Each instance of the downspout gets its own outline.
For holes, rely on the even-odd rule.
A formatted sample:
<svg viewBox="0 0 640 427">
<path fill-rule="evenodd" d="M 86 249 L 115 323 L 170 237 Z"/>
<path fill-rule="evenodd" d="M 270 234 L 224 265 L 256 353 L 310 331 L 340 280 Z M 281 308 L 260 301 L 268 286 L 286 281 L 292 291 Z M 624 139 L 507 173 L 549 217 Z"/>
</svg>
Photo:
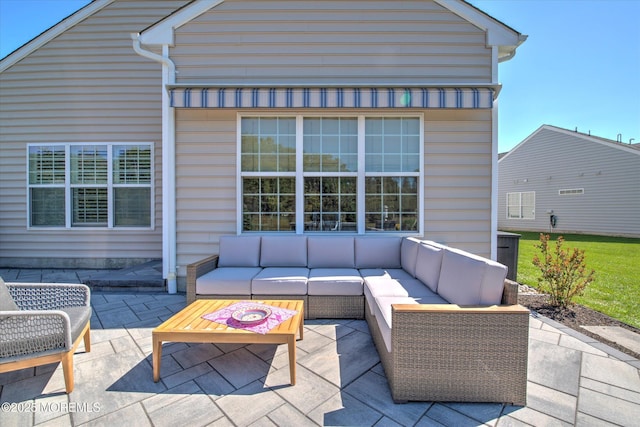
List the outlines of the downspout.
<svg viewBox="0 0 640 427">
<path fill-rule="evenodd" d="M 163 277 L 167 280 L 167 287 L 168 293 L 173 294 L 177 292 L 177 253 L 176 220 L 176 195 L 175 152 L 175 118 L 170 103 L 169 95 L 166 89 L 168 85 L 175 83 L 176 67 L 169 57 L 169 50 L 167 45 L 163 45 L 163 54 L 160 55 L 142 48 L 139 37 L 140 33 L 132 33 L 133 49 L 139 55 L 162 64 L 162 184 L 162 221 L 163 225 L 162 236 Z"/>
<path fill-rule="evenodd" d="M 492 117 L 491 142 L 491 257 L 492 260 L 497 260 L 497 243 L 498 221 L 498 142 L 499 144 L 498 135 L 499 131 L 498 126 L 498 99 L 493 100 Z M 499 47 L 493 45 L 492 50 L 492 84 L 498 84 Z"/>
</svg>

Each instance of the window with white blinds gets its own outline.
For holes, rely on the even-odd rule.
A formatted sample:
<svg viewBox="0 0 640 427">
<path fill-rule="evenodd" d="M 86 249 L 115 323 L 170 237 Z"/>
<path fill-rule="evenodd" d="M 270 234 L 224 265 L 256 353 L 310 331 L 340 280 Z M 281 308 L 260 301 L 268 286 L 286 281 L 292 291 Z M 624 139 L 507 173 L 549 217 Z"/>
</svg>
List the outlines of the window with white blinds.
<svg viewBox="0 0 640 427">
<path fill-rule="evenodd" d="M 535 192 L 511 192 L 506 194 L 507 200 L 506 199 L 507 212 L 507 219 L 535 219 Z"/>
<path fill-rule="evenodd" d="M 40 145 L 32 144 L 28 145 L 29 227 L 96 227 L 103 228 L 126 227 L 152 227 L 152 177 L 153 173 L 152 154 L 153 149 L 152 144 L 105 143 L 107 144 L 60 144 Z"/>
</svg>

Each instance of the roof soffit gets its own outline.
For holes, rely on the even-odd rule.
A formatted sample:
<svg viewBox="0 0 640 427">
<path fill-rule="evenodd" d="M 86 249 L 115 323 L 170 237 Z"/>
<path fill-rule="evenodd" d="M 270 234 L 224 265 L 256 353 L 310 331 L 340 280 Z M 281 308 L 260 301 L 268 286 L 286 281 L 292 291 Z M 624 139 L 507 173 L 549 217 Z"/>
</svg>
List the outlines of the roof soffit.
<svg viewBox="0 0 640 427">
<path fill-rule="evenodd" d="M 142 44 L 149 45 L 174 45 L 174 30 L 189 22 L 202 14 L 224 2 L 224 0 L 198 0 L 187 5 L 153 25 L 142 31 L 139 39 Z"/>
</svg>

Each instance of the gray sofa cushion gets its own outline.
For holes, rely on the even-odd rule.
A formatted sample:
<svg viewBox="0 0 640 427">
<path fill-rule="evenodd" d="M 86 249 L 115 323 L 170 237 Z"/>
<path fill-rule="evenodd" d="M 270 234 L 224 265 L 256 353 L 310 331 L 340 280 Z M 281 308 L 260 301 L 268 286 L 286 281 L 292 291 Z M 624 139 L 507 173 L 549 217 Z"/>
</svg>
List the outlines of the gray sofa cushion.
<svg viewBox="0 0 640 427">
<path fill-rule="evenodd" d="M 263 267 L 307 267 L 307 237 L 294 235 L 282 236 L 267 235 L 262 237 L 261 242 L 260 265 Z"/>
<path fill-rule="evenodd" d="M 251 280 L 263 269 L 259 267 L 219 267 L 201 276 L 196 279 L 196 293 L 207 295 L 251 295 Z"/>
<path fill-rule="evenodd" d="M 392 268 L 401 268 L 400 253 L 400 249 L 402 241 L 401 237 L 388 236 L 380 237 L 376 236 L 368 237 L 355 237 L 355 256 L 356 268 L 381 268 L 385 269 Z"/>
<path fill-rule="evenodd" d="M 447 248 L 444 252 L 438 286 L 438 294 L 453 304 L 466 305 L 475 305 L 480 304 L 485 305 L 500 304 L 506 275 L 506 267 L 493 261 L 454 248 Z"/>
<path fill-rule="evenodd" d="M 310 236 L 307 241 L 308 253 L 308 267 L 312 269 L 315 268 L 354 268 L 354 253 L 355 249 L 354 244 L 354 238 L 351 236 L 334 236 L 330 237 L 322 236 Z"/>
<path fill-rule="evenodd" d="M 417 279 L 400 279 L 398 281 L 408 294 L 408 296 L 414 298 L 418 303 L 425 304 L 449 304 L 446 300 L 426 286 L 424 283 Z"/>
<path fill-rule="evenodd" d="M 420 240 L 413 237 L 403 238 L 401 245 L 401 265 L 404 270 L 412 276 L 415 277 L 416 275 L 416 265 L 419 243 L 420 245 Z"/>
<path fill-rule="evenodd" d="M 370 276 L 365 278 L 364 291 L 365 298 L 369 306 L 371 312 L 374 313 L 374 302 L 376 297 L 385 296 L 395 296 L 408 297 L 408 292 L 401 284 L 399 281 L 390 277 Z"/>
<path fill-rule="evenodd" d="M 15 311 L 19 309 L 12 297 L 2 277 L 0 277 L 0 311 Z"/>
<path fill-rule="evenodd" d="M 307 295 L 307 283 L 309 274 L 309 270 L 305 267 L 269 267 L 265 268 L 252 279 L 251 286 L 252 294 L 257 295 Z"/>
<path fill-rule="evenodd" d="M 340 296 L 363 295 L 363 279 L 359 274 L 358 270 L 350 268 L 314 268 L 310 270 L 307 286 L 309 295 L 333 295 Z"/>
<path fill-rule="evenodd" d="M 260 267 L 260 250 L 261 236 L 234 236 L 226 235 L 220 237 L 218 267 Z"/>
<path fill-rule="evenodd" d="M 420 244 L 417 250 L 416 277 L 426 285 L 434 292 L 438 291 L 438 285 L 444 249 L 442 248 L 425 242 Z"/>
<path fill-rule="evenodd" d="M 381 332 L 382 337 L 388 352 L 392 352 L 391 328 L 392 330 L 392 304 L 418 304 L 414 299 L 409 297 L 388 296 L 376 297 L 373 312 L 377 323 Z"/>
</svg>

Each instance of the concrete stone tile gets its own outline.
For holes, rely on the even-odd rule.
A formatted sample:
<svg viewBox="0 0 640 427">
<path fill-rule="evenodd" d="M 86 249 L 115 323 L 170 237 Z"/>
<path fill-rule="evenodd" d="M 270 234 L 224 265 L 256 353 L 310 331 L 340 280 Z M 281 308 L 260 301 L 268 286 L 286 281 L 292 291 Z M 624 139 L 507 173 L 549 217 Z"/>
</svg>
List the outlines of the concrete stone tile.
<svg viewBox="0 0 640 427">
<path fill-rule="evenodd" d="M 182 424 L 187 424 L 190 426 L 206 425 L 225 416 L 222 412 L 206 394 L 191 394 L 182 399 L 172 402 L 161 408 L 148 414 L 152 422 L 155 427 L 171 427 Z"/>
<path fill-rule="evenodd" d="M 71 416 L 70 414 L 66 414 L 50 420 L 48 420 L 40 424 L 36 424 L 40 427 L 67 427 L 72 425 Z"/>
<path fill-rule="evenodd" d="M 250 427 L 277 427 L 275 423 L 267 417 L 265 416 L 255 421 L 248 426 Z"/>
<path fill-rule="evenodd" d="M 181 370 L 177 372 L 166 376 L 161 372 L 161 380 L 169 389 L 175 387 L 180 384 L 187 382 L 213 371 L 210 365 L 206 363 L 202 363 L 186 369 Z"/>
<path fill-rule="evenodd" d="M 106 342 L 117 338 L 124 337 L 129 335 L 125 329 L 108 329 L 92 328 L 90 332 L 92 348 L 93 352 L 93 346 L 103 342 Z"/>
<path fill-rule="evenodd" d="M 249 351 L 268 363 L 274 358 L 277 352 L 283 353 L 288 353 L 287 347 L 286 345 L 264 344 L 251 344 L 244 347 Z"/>
<path fill-rule="evenodd" d="M 510 406 L 505 408 L 502 416 L 499 421 L 498 426 L 500 427 L 507 426 L 511 427 L 530 426 L 561 427 L 573 427 L 572 423 L 565 422 L 549 415 L 539 412 L 527 407 L 512 407 Z"/>
<path fill-rule="evenodd" d="M 174 358 L 170 355 L 165 355 L 163 351 L 160 366 L 160 370 L 161 378 L 165 378 L 177 373 L 184 371 L 184 368 L 177 363 Z M 150 367 L 152 367 L 152 357 L 147 355 L 146 359 Z"/>
<path fill-rule="evenodd" d="M 193 379 L 197 384 L 207 395 L 214 400 L 231 393 L 235 391 L 235 388 L 228 382 L 216 371 L 214 370 Z"/>
<path fill-rule="evenodd" d="M 637 425 L 640 415 L 640 405 L 610 396 L 605 395 L 588 389 L 582 389 L 578 405 L 578 411 L 596 418 L 607 420 L 612 423 L 623 426 L 628 426 Z"/>
<path fill-rule="evenodd" d="M 115 354 L 114 349 L 110 341 L 103 341 L 96 343 L 92 343 L 91 347 L 91 351 L 87 353 L 86 352 L 78 353 L 74 354 L 74 365 L 98 359 Z"/>
<path fill-rule="evenodd" d="M 202 394 L 202 391 L 194 381 L 190 381 L 173 388 L 165 391 L 159 394 L 154 395 L 142 401 L 143 406 L 147 413 L 151 413 L 160 410 L 164 407 L 183 399 L 193 394 Z"/>
<path fill-rule="evenodd" d="M 601 419 L 598 419 L 582 413 L 578 413 L 576 417 L 576 425 L 582 427 L 620 427 L 616 424 L 610 423 Z"/>
<path fill-rule="evenodd" d="M 2 402 L 16 403 L 21 402 L 28 402 L 41 395 L 46 388 L 54 373 L 53 372 L 35 376 L 32 375 L 23 379 L 13 382 L 4 384 L 2 388 L 2 393 L 1 398 Z M 35 371 L 31 370 L 32 374 Z"/>
<path fill-rule="evenodd" d="M 583 356 L 582 369 L 582 375 L 587 378 L 606 383 L 622 388 L 634 391 L 640 391 L 640 371 L 627 363 L 597 356 L 586 354 Z"/>
<path fill-rule="evenodd" d="M 219 419 L 207 425 L 207 427 L 236 427 L 226 416 L 224 417 Z"/>
<path fill-rule="evenodd" d="M 203 343 L 204 344 L 191 344 L 183 350 L 175 352 L 172 355 L 177 362 L 184 368 L 188 368 L 207 361 L 213 358 L 221 356 L 223 354 L 215 345 Z"/>
<path fill-rule="evenodd" d="M 386 378 L 372 372 L 367 372 L 343 389 L 343 393 L 347 393 L 377 410 L 390 419 L 402 425 L 413 425 L 423 416 L 430 407 L 430 403 L 420 402 L 412 402 L 404 404 L 394 404 Z"/>
<path fill-rule="evenodd" d="M 242 348 L 246 347 L 248 345 L 242 343 L 238 344 L 228 343 L 217 343 L 216 346 L 217 347 L 224 353 L 230 353 Z"/>
<path fill-rule="evenodd" d="M 368 334 L 369 332 L 369 328 L 367 323 L 366 320 L 352 320 L 342 326 L 345 326 Z"/>
<path fill-rule="evenodd" d="M 61 417 L 68 413 L 68 397 L 65 392 L 60 394 L 57 394 L 41 396 L 35 399 L 31 408 L 33 410 L 34 424 L 41 424 Z"/>
<path fill-rule="evenodd" d="M 0 410 L 0 419 L 2 422 L 2 427 L 18 427 L 33 426 L 33 413 L 26 411 L 20 411 L 16 410 L 10 410 L 8 411 Z M 2 402 L 8 402 L 3 399 Z"/>
<path fill-rule="evenodd" d="M 272 388 L 284 399 L 295 407 L 305 415 L 322 403 L 341 391 L 338 387 L 326 381 L 312 372 L 298 365 L 296 376 L 297 381 L 295 386 L 290 386 L 290 376 L 288 368 L 270 372 L 265 381 L 265 386 Z"/>
<path fill-rule="evenodd" d="M 559 341 L 561 336 L 562 335 L 558 332 L 541 329 L 530 329 L 529 334 L 529 341 L 534 340 L 556 345 Z"/>
<path fill-rule="evenodd" d="M 317 426 L 317 424 L 300 412 L 295 406 L 288 404 L 284 404 L 268 414 L 267 416 L 269 420 L 273 422 L 274 425 L 279 426 L 285 426 L 308 427 Z"/>
<path fill-rule="evenodd" d="M 37 371 L 33 368 L 26 368 L 0 374 L 0 385 L 9 384 L 24 380 L 34 376 Z M 54 371 L 58 364 L 57 363 L 53 364 L 46 365 L 49 370 L 41 372 L 44 373 Z"/>
<path fill-rule="evenodd" d="M 597 381 L 583 377 L 581 380 L 581 387 L 587 389 L 607 395 L 628 401 L 636 404 L 640 404 L 640 389 L 636 390 L 630 390 L 614 386 L 610 384 Z"/>
<path fill-rule="evenodd" d="M 155 321 L 158 326 L 161 322 L 159 318 L 169 316 L 174 314 L 165 307 L 161 307 L 149 310 L 150 309 L 142 309 L 139 307 L 147 307 L 143 304 L 139 305 L 141 306 L 130 307 L 132 311 L 134 311 L 140 320 L 151 320 Z"/>
<path fill-rule="evenodd" d="M 5 282 L 15 282 L 20 272 L 20 269 L 10 268 L 0 268 L 0 277 L 2 277 Z"/>
<path fill-rule="evenodd" d="M 136 342 L 135 342 L 131 336 L 127 335 L 125 336 L 113 339 L 110 341 L 116 353 L 131 349 L 132 350 L 138 351 L 141 358 L 145 358 L 146 356 L 140 349 Z"/>
<path fill-rule="evenodd" d="M 484 424 L 495 425 L 503 410 L 503 404 L 499 403 L 468 403 L 445 403 L 446 406 Z"/>
<path fill-rule="evenodd" d="M 313 321 L 305 322 L 305 327 L 315 332 L 323 335 L 333 340 L 336 340 L 345 336 L 349 334 L 354 331 L 354 329 L 346 325 L 334 320 L 327 320 L 321 321 L 315 320 Z M 313 322 L 315 323 L 308 323 Z"/>
<path fill-rule="evenodd" d="M 570 424 L 575 424 L 575 415 L 577 404 L 577 397 L 546 387 L 533 383 L 529 380 L 527 388 L 527 407 L 531 409 L 561 420 Z"/>
<path fill-rule="evenodd" d="M 444 425 L 431 418 L 425 415 L 419 421 L 415 426 L 416 427 L 439 427 Z"/>
<path fill-rule="evenodd" d="M 315 409 L 308 414 L 309 418 L 318 425 L 337 426 L 371 426 L 383 418 L 382 414 L 373 409 L 369 406 L 356 399 L 348 394 L 338 393 Z"/>
<path fill-rule="evenodd" d="M 111 411 L 98 418 L 95 418 L 85 423 L 76 419 L 83 418 L 79 416 L 82 413 L 72 413 L 72 418 L 74 421 L 74 425 L 81 423 L 83 427 L 98 426 L 117 426 L 134 425 L 137 427 L 153 426 L 143 408 L 141 404 L 138 403 L 122 407 L 122 409 Z"/>
<path fill-rule="evenodd" d="M 529 322 L 529 327 L 532 329 L 538 329 L 542 328 L 543 322 L 538 319 L 531 316 Z"/>
<path fill-rule="evenodd" d="M 600 356 L 606 356 L 607 354 L 601 350 L 598 349 L 590 344 L 572 336 L 563 334 L 560 338 L 559 345 L 563 347 L 581 351 L 585 353 L 589 353 Z"/>
<path fill-rule="evenodd" d="M 237 390 L 233 393 L 216 400 L 216 404 L 220 407 L 226 416 L 236 425 L 248 425 L 270 413 L 286 403 L 277 393 L 267 388 L 259 381 L 255 381 Z"/>
<path fill-rule="evenodd" d="M 340 358 L 336 350 L 337 346 L 336 342 L 327 346 L 307 355 L 303 356 L 298 355 L 297 360 L 299 365 L 303 366 L 338 387 L 340 387 L 342 383 L 341 378 L 341 369 Z"/>
<path fill-rule="evenodd" d="M 303 350 L 308 353 L 312 352 L 318 349 L 327 345 L 331 344 L 334 340 L 316 332 L 312 330 L 307 330 L 304 335 L 304 339 L 297 341 L 297 348 Z"/>
<path fill-rule="evenodd" d="M 530 341 L 529 349 L 528 370 L 528 380 L 577 397 L 579 385 L 581 357 L 581 352 L 560 347 L 539 341 Z"/>
<path fill-rule="evenodd" d="M 375 427 L 402 427 L 402 424 L 399 424 L 389 418 L 385 417 L 382 418 L 382 419 L 377 422 L 374 426 Z"/>
<path fill-rule="evenodd" d="M 125 310 L 129 308 L 125 302 L 120 300 L 114 301 L 109 301 L 107 300 L 104 304 L 100 304 L 92 306 L 94 313 L 102 313 L 115 310 Z"/>
<path fill-rule="evenodd" d="M 426 417 L 444 425 L 467 426 L 474 426 L 478 425 L 478 421 L 468 417 L 440 403 L 436 403 L 430 407 L 426 414 Z"/>
<path fill-rule="evenodd" d="M 100 404 L 100 413 L 92 412 L 81 412 L 73 414 L 74 423 L 79 424 L 91 421 L 101 416 L 101 414 L 115 412 L 119 409 L 136 403 L 146 398 L 151 394 L 162 392 L 167 389 L 163 383 L 153 383 L 151 367 L 145 359 L 141 359 L 138 352 L 130 350 L 105 356 L 75 365 L 75 390 L 69 396 L 70 401 L 79 404 Z"/>
<path fill-rule="evenodd" d="M 140 321 L 135 314 L 127 307 L 125 308 L 115 309 L 106 311 L 98 312 L 97 315 L 104 329 L 115 328 L 122 328 L 124 325 Z"/>
<path fill-rule="evenodd" d="M 90 295 L 91 305 L 94 310 L 99 306 L 107 303 L 108 302 L 103 294 L 97 293 L 92 291 Z"/>
<path fill-rule="evenodd" d="M 264 378 L 269 373 L 269 365 L 259 358 L 244 348 L 235 351 L 210 360 L 209 364 L 218 372 L 230 383 L 237 388 L 241 388 L 258 379 Z"/>
</svg>

